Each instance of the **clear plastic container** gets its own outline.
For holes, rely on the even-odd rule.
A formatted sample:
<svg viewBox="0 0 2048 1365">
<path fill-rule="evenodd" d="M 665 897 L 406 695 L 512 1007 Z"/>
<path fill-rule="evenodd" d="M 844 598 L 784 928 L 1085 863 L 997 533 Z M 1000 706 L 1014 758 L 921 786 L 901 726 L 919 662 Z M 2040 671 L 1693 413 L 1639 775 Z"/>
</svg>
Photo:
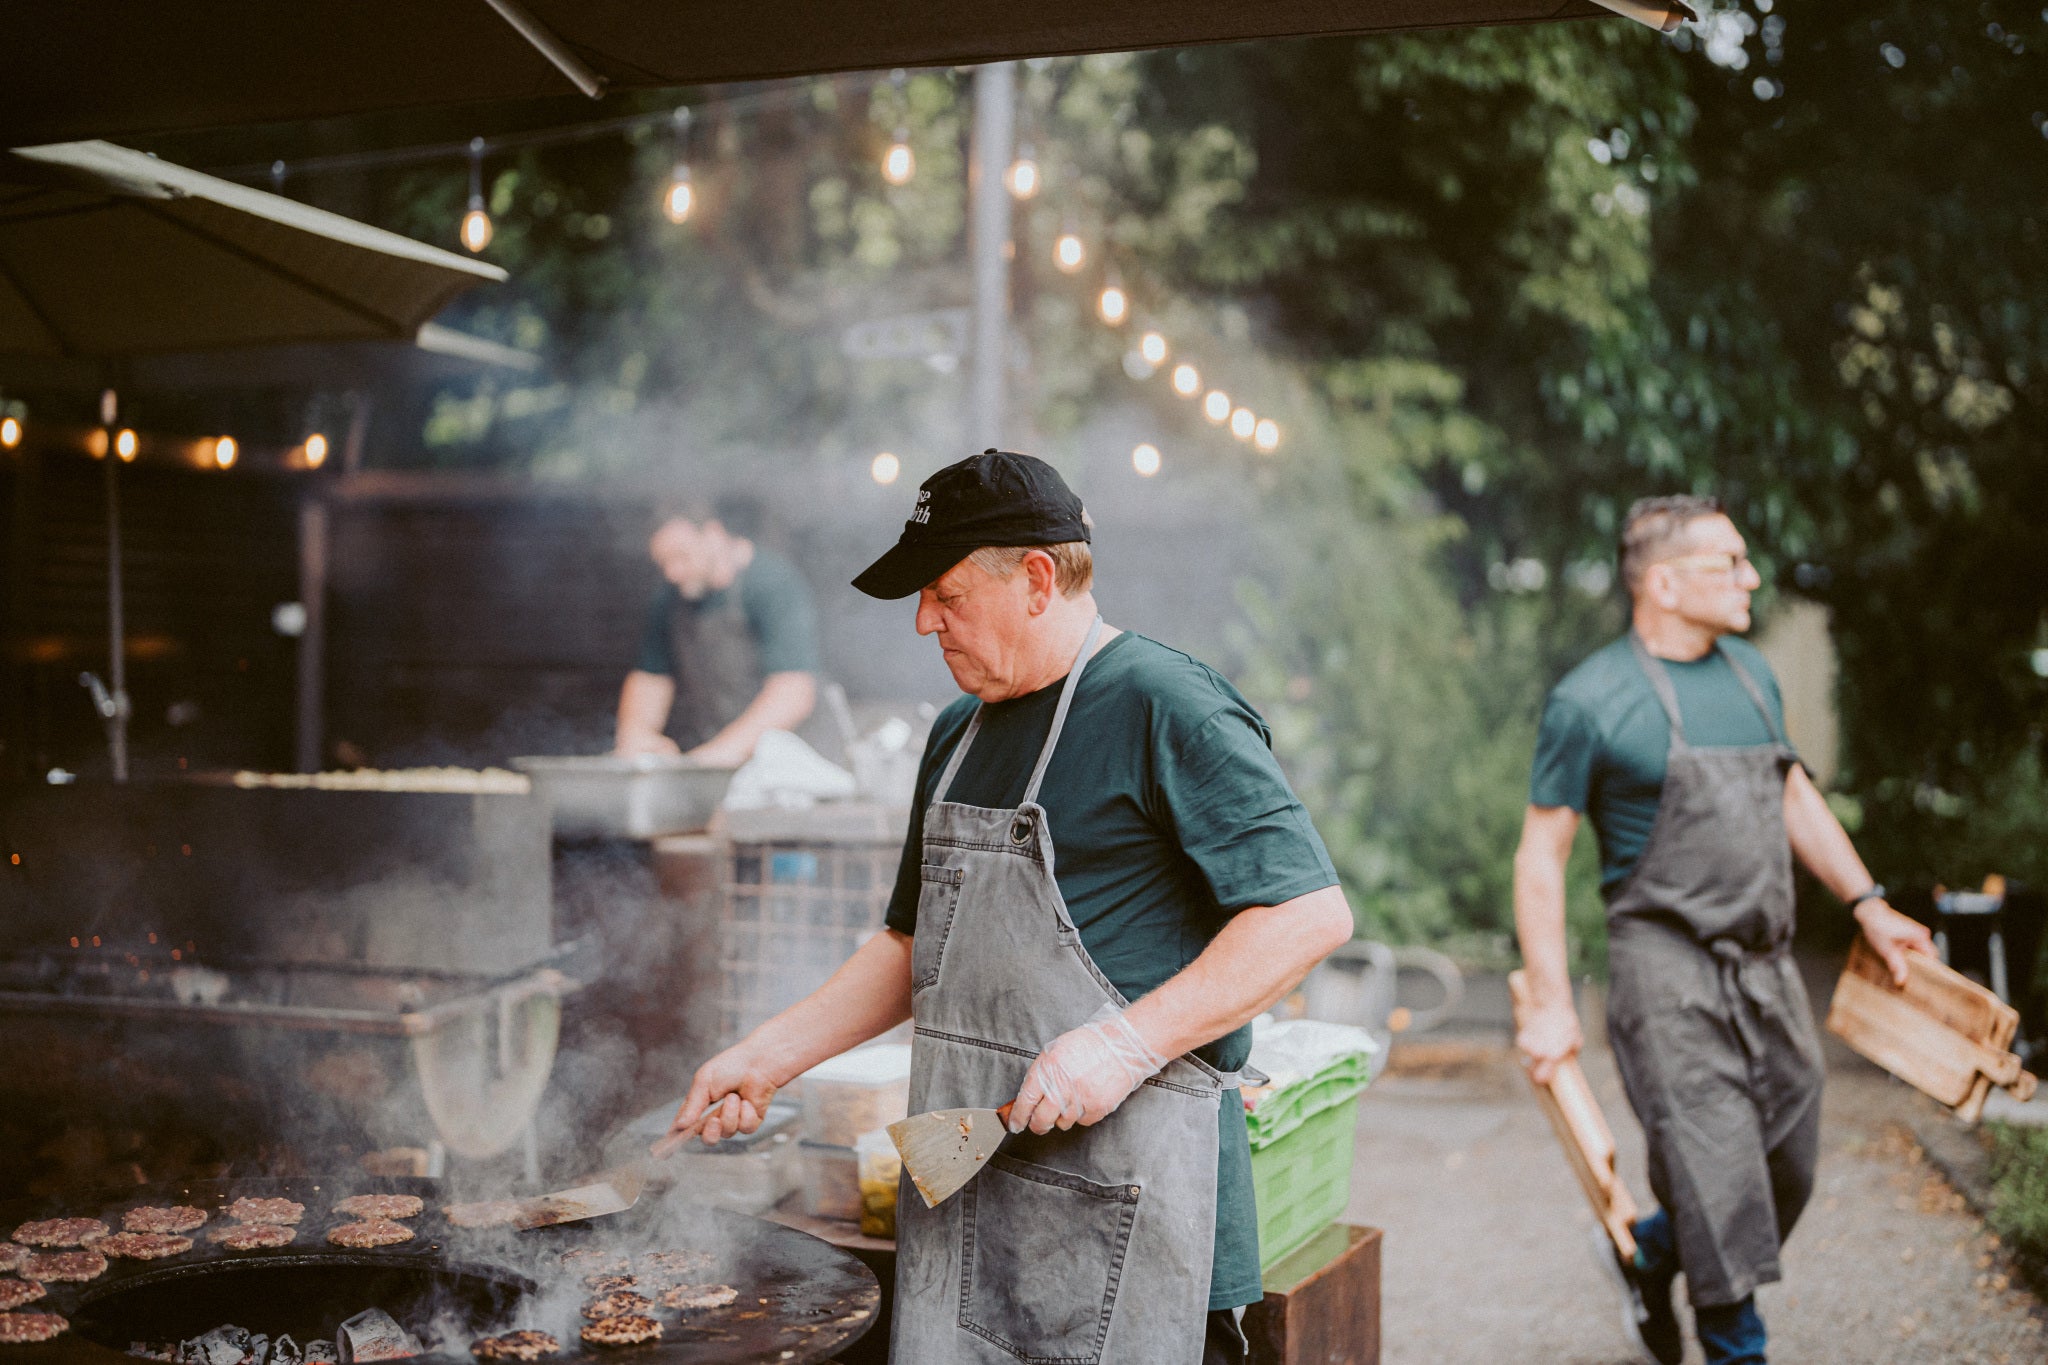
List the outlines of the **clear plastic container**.
<svg viewBox="0 0 2048 1365">
<path fill-rule="evenodd" d="M 862 1134 L 885 1127 L 907 1116 L 911 1048 L 904 1044 L 879 1044 L 856 1049 L 822 1063 L 801 1077 L 803 1141 L 851 1150 Z"/>
<path fill-rule="evenodd" d="M 885 1129 L 862 1134 L 855 1144 L 861 1205 L 860 1224 L 862 1233 L 872 1237 L 893 1239 L 896 1233 L 897 1196 L 902 1168 L 901 1158 L 893 1140 Z"/>
<path fill-rule="evenodd" d="M 858 1155 L 853 1147 L 804 1142 L 800 1144 L 805 1212 L 814 1217 L 851 1222 L 861 1218 L 862 1208 Z"/>
</svg>

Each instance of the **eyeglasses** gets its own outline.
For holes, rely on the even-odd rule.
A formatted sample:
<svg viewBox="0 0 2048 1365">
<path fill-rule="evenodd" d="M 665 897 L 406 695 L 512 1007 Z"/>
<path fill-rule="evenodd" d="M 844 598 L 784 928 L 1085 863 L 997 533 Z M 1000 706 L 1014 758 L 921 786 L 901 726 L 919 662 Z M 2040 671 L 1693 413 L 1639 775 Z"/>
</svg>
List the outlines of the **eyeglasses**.
<svg viewBox="0 0 2048 1365">
<path fill-rule="evenodd" d="M 1754 567 L 1748 554 L 1722 553 L 1702 553 L 1675 557 L 1657 562 L 1684 569 L 1712 573 L 1724 573 L 1732 577 Z"/>
</svg>

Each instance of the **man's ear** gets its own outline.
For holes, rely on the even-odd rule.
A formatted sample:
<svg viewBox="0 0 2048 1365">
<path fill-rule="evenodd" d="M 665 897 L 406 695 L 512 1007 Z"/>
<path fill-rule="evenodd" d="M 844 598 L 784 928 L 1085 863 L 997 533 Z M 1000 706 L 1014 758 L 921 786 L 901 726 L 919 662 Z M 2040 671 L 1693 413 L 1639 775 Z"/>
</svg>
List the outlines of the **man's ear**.
<svg viewBox="0 0 2048 1365">
<path fill-rule="evenodd" d="M 1041 614 L 1048 609 L 1057 593 L 1056 581 L 1057 571 L 1056 564 L 1049 553 L 1041 549 L 1028 550 L 1021 566 L 1029 579 L 1028 608 L 1033 615 Z"/>
</svg>

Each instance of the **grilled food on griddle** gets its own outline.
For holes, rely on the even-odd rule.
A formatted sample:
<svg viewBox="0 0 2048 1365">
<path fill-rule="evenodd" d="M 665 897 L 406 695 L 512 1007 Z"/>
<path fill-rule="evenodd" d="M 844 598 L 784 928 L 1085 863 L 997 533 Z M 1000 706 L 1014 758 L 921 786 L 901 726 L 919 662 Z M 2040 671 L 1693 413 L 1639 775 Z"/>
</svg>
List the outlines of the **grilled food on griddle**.
<svg viewBox="0 0 2048 1365">
<path fill-rule="evenodd" d="M 143 1206 L 128 1210 L 123 1216 L 122 1225 L 125 1231 L 141 1233 L 180 1234 L 190 1232 L 204 1225 L 208 1219 L 207 1213 L 196 1206 Z"/>
<path fill-rule="evenodd" d="M 48 1341 L 65 1331 L 69 1324 L 65 1318 L 54 1312 L 0 1312 L 0 1344 L 26 1344 Z"/>
<path fill-rule="evenodd" d="M 296 1225 L 304 1215 L 304 1204 L 285 1198 L 260 1198 L 242 1197 L 233 1201 L 226 1211 L 227 1217 L 243 1223 L 276 1225 Z"/>
<path fill-rule="evenodd" d="M 31 1256 L 23 1268 L 22 1277 L 46 1283 L 59 1282 L 87 1282 L 104 1273 L 108 1263 L 104 1255 L 92 1250 L 72 1250 L 37 1253 Z"/>
<path fill-rule="evenodd" d="M 245 1251 L 281 1247 L 294 1242 L 298 1228 L 277 1224 L 237 1223 L 214 1228 L 209 1234 L 209 1239 L 231 1251 Z"/>
<path fill-rule="evenodd" d="M 401 1223 L 388 1219 L 370 1219 L 362 1221 L 343 1224 L 332 1229 L 327 1234 L 327 1240 L 334 1245 L 358 1249 L 367 1249 L 399 1244 L 414 1239 L 414 1230 Z"/>
<path fill-rule="evenodd" d="M 110 1229 L 106 1223 L 94 1218 L 57 1218 L 24 1223 L 16 1228 L 13 1235 L 15 1241 L 29 1246 L 50 1248 L 83 1247 L 109 1234 Z"/>
<path fill-rule="evenodd" d="M 364 1194 L 350 1197 L 337 1202 L 333 1210 L 338 1214 L 369 1220 L 385 1219 L 389 1220 L 408 1219 L 418 1216 L 423 1210 L 423 1200 L 417 1196 L 401 1194 Z"/>
<path fill-rule="evenodd" d="M 581 1340 L 593 1345 L 611 1347 L 634 1345 L 658 1339 L 662 1336 L 662 1324 L 654 1318 L 642 1315 L 631 1315 L 603 1319 L 590 1323 L 581 1330 Z"/>
<path fill-rule="evenodd" d="M 482 1361 L 533 1361 L 560 1351 L 560 1343 L 555 1337 L 545 1332 L 527 1329 L 514 1331 L 480 1339 L 470 1346 L 471 1354 Z"/>
<path fill-rule="evenodd" d="M 152 1260 L 181 1254 L 192 1249 L 193 1239 L 182 1235 L 123 1231 L 101 1239 L 94 1243 L 93 1249 L 109 1257 L 139 1260 Z"/>
</svg>

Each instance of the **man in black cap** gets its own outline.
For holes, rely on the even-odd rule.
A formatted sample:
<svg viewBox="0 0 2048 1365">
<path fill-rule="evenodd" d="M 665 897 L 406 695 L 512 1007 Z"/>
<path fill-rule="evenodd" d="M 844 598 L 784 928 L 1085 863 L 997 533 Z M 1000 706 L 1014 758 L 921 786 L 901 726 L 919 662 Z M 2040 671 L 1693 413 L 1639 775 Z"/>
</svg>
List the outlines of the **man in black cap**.
<svg viewBox="0 0 2048 1365">
<path fill-rule="evenodd" d="M 1102 624 L 1092 593 L 1091 525 L 1079 500 L 1047 463 L 993 449 L 927 479 L 897 545 L 854 580 L 869 595 L 917 598 L 916 630 L 935 637 L 964 696 L 937 718 L 919 773 L 919 798 L 886 924 L 826 985 L 699 1069 L 674 1130 L 702 1120 L 705 1140 L 755 1127 L 774 1090 L 825 1058 L 914 1018 L 911 1111 L 1012 1104 L 1003 1149 L 960 1193 L 930 1208 L 907 1187 L 900 1204 L 892 1358 L 902 1365 L 1009 1365 L 1017 1359 L 1093 1359 L 1109 1365 L 1176 1365 L 1244 1360 L 1241 1307 L 1262 1297 L 1249 1153 L 1237 1075 L 1249 1052 L 1249 1021 L 1282 998 L 1354 928 L 1326 850 L 1273 758 L 1265 724 L 1229 682 L 1182 652 Z"/>
</svg>

